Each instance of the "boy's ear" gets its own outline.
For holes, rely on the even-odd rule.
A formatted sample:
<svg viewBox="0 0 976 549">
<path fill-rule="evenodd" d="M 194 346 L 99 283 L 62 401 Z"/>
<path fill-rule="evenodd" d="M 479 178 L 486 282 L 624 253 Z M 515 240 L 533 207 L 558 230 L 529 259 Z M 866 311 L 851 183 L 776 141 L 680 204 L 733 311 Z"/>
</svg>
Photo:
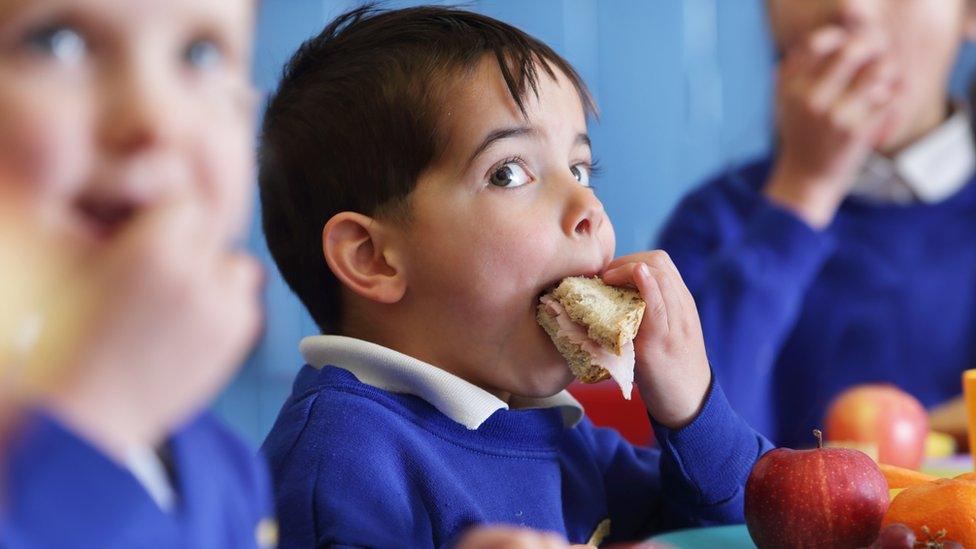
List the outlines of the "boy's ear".
<svg viewBox="0 0 976 549">
<path fill-rule="evenodd" d="M 404 295 L 406 288 L 406 278 L 395 249 L 386 235 L 384 223 L 373 218 L 353 212 L 340 212 L 331 218 L 323 228 L 322 242 L 325 259 L 335 276 L 351 291 L 367 299 L 381 303 L 390 304 L 398 302 Z"/>
</svg>

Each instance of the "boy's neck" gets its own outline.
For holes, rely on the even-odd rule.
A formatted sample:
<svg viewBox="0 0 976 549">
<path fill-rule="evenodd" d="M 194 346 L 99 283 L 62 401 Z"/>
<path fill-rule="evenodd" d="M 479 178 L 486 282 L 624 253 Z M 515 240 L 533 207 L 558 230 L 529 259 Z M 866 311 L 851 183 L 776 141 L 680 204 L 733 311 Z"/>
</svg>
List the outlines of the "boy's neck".
<svg viewBox="0 0 976 549">
<path fill-rule="evenodd" d="M 388 329 L 390 323 L 395 326 L 411 326 L 412 322 L 393 319 L 391 315 L 384 315 L 384 321 L 371 322 L 360 316 L 349 315 L 344 321 L 338 335 L 359 339 L 385 347 L 419 360 L 456 376 L 484 390 L 507 404 L 511 403 L 512 394 L 486 385 L 466 374 L 462 368 L 458 368 L 449 357 L 443 357 L 431 352 L 429 346 L 422 343 L 423 338 L 418 338 L 409 333 L 396 329 Z"/>
</svg>

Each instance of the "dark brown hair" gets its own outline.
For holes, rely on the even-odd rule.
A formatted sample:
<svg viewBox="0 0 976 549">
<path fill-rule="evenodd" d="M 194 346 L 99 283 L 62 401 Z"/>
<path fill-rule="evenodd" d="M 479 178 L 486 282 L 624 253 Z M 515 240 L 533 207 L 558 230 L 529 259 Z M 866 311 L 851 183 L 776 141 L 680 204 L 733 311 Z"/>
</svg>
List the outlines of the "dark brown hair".
<svg viewBox="0 0 976 549">
<path fill-rule="evenodd" d="M 340 287 L 322 255 L 322 231 L 327 221 L 338 212 L 351 211 L 374 217 L 409 210 L 407 198 L 424 170 L 444 151 L 444 137 L 439 132 L 439 112 L 447 83 L 458 82 L 488 55 L 494 58 L 518 107 L 524 111 L 523 99 L 530 88 L 536 94 L 540 68 L 552 78 L 556 69 L 564 73 L 576 87 L 588 114 L 595 114 L 595 107 L 584 84 L 572 67 L 549 47 L 514 27 L 489 17 L 456 8 L 427 6 L 388 11 L 369 4 L 339 16 L 317 36 L 303 43 L 286 65 L 278 89 L 269 100 L 261 132 L 259 184 L 263 227 L 269 249 L 286 282 L 302 301 L 323 332 L 338 331 L 341 318 Z"/>
</svg>

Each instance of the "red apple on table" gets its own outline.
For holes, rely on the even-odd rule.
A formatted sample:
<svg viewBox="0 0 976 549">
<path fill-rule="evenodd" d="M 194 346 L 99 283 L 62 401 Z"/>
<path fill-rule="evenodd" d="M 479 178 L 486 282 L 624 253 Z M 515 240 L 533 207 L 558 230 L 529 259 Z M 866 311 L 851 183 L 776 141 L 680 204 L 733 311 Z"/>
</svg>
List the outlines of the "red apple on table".
<svg viewBox="0 0 976 549">
<path fill-rule="evenodd" d="M 928 415 L 917 399 L 892 384 L 867 384 L 856 386 L 846 390 L 836 397 L 829 407 L 825 420 L 825 434 L 828 441 L 842 445 L 846 442 L 876 445 L 879 462 L 906 468 L 917 469 L 921 466 L 925 451 L 925 443 L 929 430 Z"/>
<path fill-rule="evenodd" d="M 776 449 L 767 453 L 758 460 L 748 478 L 745 491 L 744 512 L 750 536 L 760 549 L 787 547 L 865 547 L 871 544 L 879 534 L 881 524 L 889 503 L 889 491 L 885 479 L 876 463 L 864 453 L 852 448 L 819 448 L 807 450 Z M 820 431 L 814 431 L 819 440 Z"/>
</svg>

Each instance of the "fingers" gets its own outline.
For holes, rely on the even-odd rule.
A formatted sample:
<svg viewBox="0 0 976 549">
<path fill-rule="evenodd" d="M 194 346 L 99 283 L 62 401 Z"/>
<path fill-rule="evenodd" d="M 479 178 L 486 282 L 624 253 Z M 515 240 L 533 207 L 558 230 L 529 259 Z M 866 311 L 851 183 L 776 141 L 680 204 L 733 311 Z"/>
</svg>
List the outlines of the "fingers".
<svg viewBox="0 0 976 549">
<path fill-rule="evenodd" d="M 615 268 L 631 263 L 649 262 L 654 254 L 659 253 L 666 253 L 662 251 L 654 250 L 655 251 L 639 252 L 635 253 L 613 259 L 606 267 L 601 278 Z M 626 284 L 629 282 L 625 282 L 621 284 Z M 614 284 L 607 282 L 609 284 L 614 285 Z"/>
<path fill-rule="evenodd" d="M 662 251 L 663 259 L 667 269 L 671 272 L 676 292 L 679 295 L 685 312 L 694 312 L 697 316 L 697 307 L 690 290 L 685 283 L 677 267 L 670 256 L 665 252 Z"/>
<path fill-rule="evenodd" d="M 686 316 L 680 290 L 683 285 L 676 280 L 677 271 L 669 267 L 670 259 L 665 255 L 655 257 L 655 263 L 650 265 L 647 271 L 649 276 L 653 278 L 656 282 L 668 313 L 667 318 L 669 331 L 677 331 Z"/>
<path fill-rule="evenodd" d="M 670 331 L 673 318 L 678 312 L 669 310 L 668 303 L 663 294 L 662 287 L 657 278 L 651 274 L 651 269 L 645 263 L 634 264 L 634 278 L 637 287 L 646 305 L 642 326 L 647 321 L 651 327 L 650 334 L 664 336 Z"/>
<path fill-rule="evenodd" d="M 678 328 L 680 323 L 689 315 L 689 309 L 694 310 L 694 302 L 669 255 L 662 250 L 630 255 L 612 262 L 610 268 L 602 274 L 603 281 L 610 285 L 632 285 L 638 290 L 647 305 L 644 317 L 654 327 L 652 331 L 659 334 L 665 334 Z"/>
<path fill-rule="evenodd" d="M 607 281 L 606 278 L 612 271 L 621 266 L 630 263 L 639 262 L 641 257 L 645 254 L 635 253 L 613 259 L 605 268 L 603 274 L 601 274 L 601 278 L 608 284 L 613 285 L 617 285 Z M 622 283 L 626 285 L 626 282 Z"/>
<path fill-rule="evenodd" d="M 820 59 L 836 51 L 843 45 L 849 36 L 849 32 L 838 26 L 834 25 L 830 25 L 821 28 L 814 32 L 810 33 L 805 42 L 804 47 L 807 52 L 814 57 Z"/>
<path fill-rule="evenodd" d="M 811 34 L 798 46 L 792 49 L 780 64 L 780 70 L 781 76 L 794 76 L 807 74 L 819 68 L 829 56 L 840 50 L 848 38 L 848 33 L 839 27 L 826 27 Z"/>
<path fill-rule="evenodd" d="M 837 129 L 852 128 L 861 128 L 865 131 L 871 132 L 886 113 L 893 98 L 896 84 L 893 78 L 894 70 L 888 65 L 878 65 L 866 70 L 863 75 L 859 76 L 848 91 L 834 104 L 830 111 L 831 124 Z"/>
<path fill-rule="evenodd" d="M 862 41 L 852 41 L 828 62 L 821 73 L 814 76 L 814 80 L 810 84 L 809 99 L 813 107 L 818 110 L 824 110 L 841 96 L 848 88 L 858 73 L 868 66 L 877 65 L 881 50 L 875 45 L 867 44 Z"/>
<path fill-rule="evenodd" d="M 813 34 L 784 61 L 780 69 L 780 91 L 795 104 L 804 107 L 810 114 L 828 116 L 836 124 L 857 124 L 863 120 L 865 111 L 886 101 L 890 96 L 897 80 L 896 69 L 884 57 L 885 46 L 880 40 L 862 36 L 853 36 L 837 29 L 827 28 Z"/>
<path fill-rule="evenodd" d="M 634 279 L 635 270 L 637 266 L 643 263 L 635 254 L 621 258 L 610 263 L 600 277 L 606 284 L 613 286 L 636 286 Z"/>
</svg>

